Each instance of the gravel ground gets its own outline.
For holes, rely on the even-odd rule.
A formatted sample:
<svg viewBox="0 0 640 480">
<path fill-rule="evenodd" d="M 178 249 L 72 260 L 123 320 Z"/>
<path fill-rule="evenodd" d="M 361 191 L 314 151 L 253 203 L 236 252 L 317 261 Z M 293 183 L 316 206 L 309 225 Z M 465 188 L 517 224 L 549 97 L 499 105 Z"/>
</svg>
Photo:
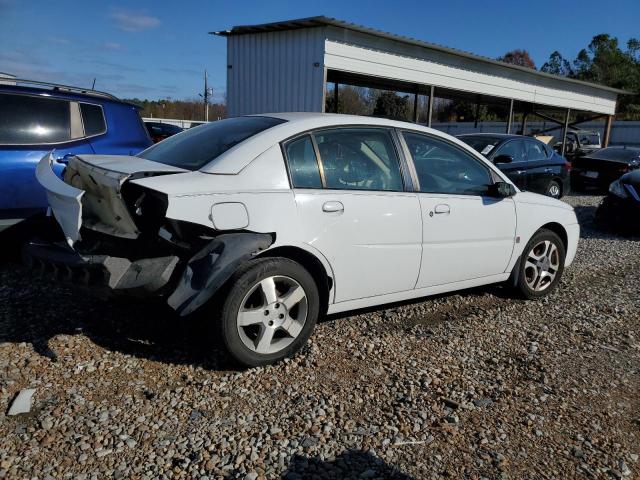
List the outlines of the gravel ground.
<svg viewBox="0 0 640 480">
<path fill-rule="evenodd" d="M 591 222 L 599 197 L 575 196 L 565 199 L 575 206 L 583 227 L 577 258 L 552 297 L 538 301 L 513 300 L 502 288 L 489 287 L 324 321 L 318 326 L 307 348 L 294 358 L 271 367 L 236 371 L 219 347 L 204 344 L 202 322 L 181 320 L 155 305 L 110 303 L 31 277 L 18 266 L 5 264 L 0 267 L 0 478 L 336 478 L 640 478 L 640 239 L 621 238 L 594 229 Z M 5 415 L 18 390 L 36 388 L 32 412 L 10 417 Z"/>
</svg>

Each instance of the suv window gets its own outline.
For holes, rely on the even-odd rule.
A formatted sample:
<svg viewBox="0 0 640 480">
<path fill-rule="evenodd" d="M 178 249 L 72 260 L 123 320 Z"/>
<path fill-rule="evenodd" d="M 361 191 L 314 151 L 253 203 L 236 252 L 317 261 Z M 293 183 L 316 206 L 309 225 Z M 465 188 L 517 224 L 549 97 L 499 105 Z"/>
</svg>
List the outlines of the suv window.
<svg viewBox="0 0 640 480">
<path fill-rule="evenodd" d="M 508 155 L 512 157 L 514 162 L 525 161 L 524 148 L 523 141 L 519 139 L 513 139 L 515 140 L 510 140 L 498 148 L 493 158 L 499 155 Z"/>
<path fill-rule="evenodd" d="M 408 132 L 404 132 L 403 135 L 412 158 L 420 185 L 420 192 L 471 195 L 482 195 L 486 193 L 489 185 L 493 183 L 490 171 L 471 155 L 460 148 L 446 142 L 427 135 Z"/>
<path fill-rule="evenodd" d="M 390 191 L 399 191 L 403 190 L 402 178 L 398 159 L 391 134 L 388 130 L 377 128 L 349 128 L 345 129 L 324 130 L 314 134 L 318 147 L 325 179 L 326 188 L 333 189 L 348 189 Z"/>
<path fill-rule="evenodd" d="M 98 105 L 84 103 L 80 103 L 80 107 L 83 121 L 85 136 L 92 136 L 107 132 L 106 131 L 106 125 L 102 107 Z"/>
<path fill-rule="evenodd" d="M 305 136 L 294 140 L 285 145 L 285 149 L 292 181 L 294 188 L 322 188 L 322 182 L 316 156 L 310 135 Z"/>
<path fill-rule="evenodd" d="M 197 128 L 186 130 L 184 134 L 171 136 L 143 151 L 137 156 L 150 160 L 190 170 L 198 170 L 231 148 L 253 136 L 269 128 L 285 122 L 285 120 L 269 117 L 254 116 L 250 117 L 239 117 L 211 122 Z"/>
<path fill-rule="evenodd" d="M 546 150 L 541 142 L 533 140 L 525 140 L 527 160 L 530 161 L 536 161 L 543 160 L 547 158 L 547 154 Z"/>
<path fill-rule="evenodd" d="M 70 103 L 65 100 L 25 95 L 8 94 L 0 93 L 0 144 L 20 145 L 58 143 L 71 140 L 70 109 Z"/>
</svg>

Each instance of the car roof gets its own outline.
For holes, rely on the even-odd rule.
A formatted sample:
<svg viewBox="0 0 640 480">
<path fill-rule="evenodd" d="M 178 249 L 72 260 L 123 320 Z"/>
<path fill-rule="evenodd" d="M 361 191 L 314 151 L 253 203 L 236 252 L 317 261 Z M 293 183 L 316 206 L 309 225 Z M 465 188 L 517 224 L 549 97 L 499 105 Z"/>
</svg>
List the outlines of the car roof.
<svg viewBox="0 0 640 480">
<path fill-rule="evenodd" d="M 414 123 L 376 117 L 338 114 L 303 112 L 289 112 L 285 113 L 268 113 L 257 115 L 251 115 L 246 117 L 270 117 L 286 121 L 266 129 L 235 146 L 224 153 L 202 168 L 200 172 L 220 174 L 236 174 L 250 163 L 255 158 L 273 146 L 279 143 L 308 131 L 334 127 L 349 126 L 359 126 L 364 127 L 373 126 L 403 129 L 426 133 L 457 144 L 465 150 L 470 152 L 475 156 L 480 155 L 464 142 L 438 130 Z"/>
<path fill-rule="evenodd" d="M 456 135 L 456 137 L 475 136 L 480 136 L 504 138 L 523 138 L 521 137 L 533 138 L 527 136 L 521 135 L 501 133 L 478 132 L 480 133 L 469 133 Z"/>
<path fill-rule="evenodd" d="M 109 94 L 88 89 L 84 90 L 80 88 L 61 86 L 50 86 L 45 87 L 16 85 L 0 84 L 0 93 L 6 93 L 42 96 L 57 98 L 75 101 L 95 103 L 112 103 L 125 104 L 140 108 L 140 106 L 129 102 L 124 101 L 114 96 Z"/>
</svg>

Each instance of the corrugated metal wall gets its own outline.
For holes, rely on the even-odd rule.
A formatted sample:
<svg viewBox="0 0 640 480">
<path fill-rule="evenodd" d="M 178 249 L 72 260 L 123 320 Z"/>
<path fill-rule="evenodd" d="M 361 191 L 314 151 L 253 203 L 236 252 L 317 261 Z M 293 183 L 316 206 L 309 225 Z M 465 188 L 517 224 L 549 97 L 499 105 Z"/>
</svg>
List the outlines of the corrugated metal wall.
<svg viewBox="0 0 640 480">
<path fill-rule="evenodd" d="M 324 28 L 312 28 L 279 32 L 272 32 L 257 34 L 248 34 L 228 37 L 227 55 L 228 59 L 227 82 L 227 113 L 230 117 L 249 114 L 292 111 L 306 111 L 321 112 L 323 108 L 324 86 Z"/>
</svg>

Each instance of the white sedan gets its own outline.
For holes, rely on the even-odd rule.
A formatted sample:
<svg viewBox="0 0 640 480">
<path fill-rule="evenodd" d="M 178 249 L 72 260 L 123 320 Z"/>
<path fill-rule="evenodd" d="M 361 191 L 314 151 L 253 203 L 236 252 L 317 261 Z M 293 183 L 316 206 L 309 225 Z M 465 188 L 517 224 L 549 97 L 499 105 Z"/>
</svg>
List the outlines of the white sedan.
<svg viewBox="0 0 640 480">
<path fill-rule="evenodd" d="M 319 316 L 505 281 L 526 298 L 539 298 L 553 291 L 576 252 L 580 228 L 572 207 L 558 200 L 518 190 L 497 168 L 465 144 L 448 135 L 419 125 L 376 118 L 322 114 L 289 113 L 241 117 L 214 122 L 177 134 L 135 156 L 79 155 L 70 159 L 62 182 L 52 171 L 50 155 L 42 159 L 37 170 L 38 181 L 47 189 L 51 209 L 63 233 L 60 241 L 34 242 L 26 248 L 26 258 L 37 268 L 53 272 L 65 280 L 124 293 L 161 297 L 182 316 L 206 307 L 232 356 L 245 366 L 264 365 L 287 357 L 305 345 Z"/>
</svg>

